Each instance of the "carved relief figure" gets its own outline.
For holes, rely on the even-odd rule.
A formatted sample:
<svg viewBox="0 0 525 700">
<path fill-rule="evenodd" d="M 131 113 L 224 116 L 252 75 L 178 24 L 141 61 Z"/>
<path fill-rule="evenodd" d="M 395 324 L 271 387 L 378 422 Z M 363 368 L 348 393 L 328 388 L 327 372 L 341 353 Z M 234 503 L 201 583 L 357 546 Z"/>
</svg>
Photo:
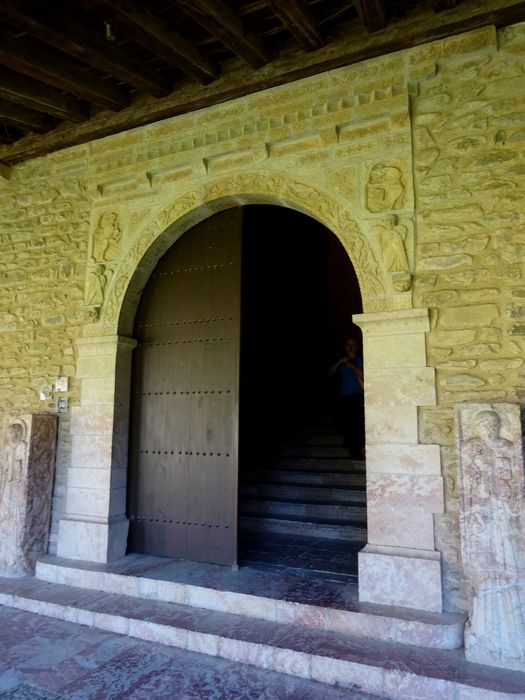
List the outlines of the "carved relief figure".
<svg viewBox="0 0 525 700">
<path fill-rule="evenodd" d="M 38 556 L 47 550 L 51 509 L 56 431 L 56 417 L 47 415 L 39 420 L 33 420 L 31 442 L 31 463 L 28 472 L 27 513 L 25 528 L 24 552 L 25 560 L 32 569 Z"/>
<path fill-rule="evenodd" d="M 12 423 L 7 427 L 6 436 L 5 459 L 5 466 L 0 489 L 0 522 L 1 526 L 0 549 L 0 570 L 3 569 L 4 573 L 13 573 L 16 569 L 18 560 L 21 555 L 21 544 L 23 533 L 25 512 L 26 478 L 25 469 L 27 456 L 26 429 L 25 424 L 21 421 Z"/>
<path fill-rule="evenodd" d="M 404 205 L 405 187 L 402 178 L 402 172 L 398 167 L 382 163 L 378 163 L 371 168 L 368 181 L 366 187 L 367 208 L 374 213 L 400 208 Z"/>
<path fill-rule="evenodd" d="M 525 663 L 525 534 L 523 527 L 524 506 L 523 481 L 518 479 L 519 461 L 517 448 L 513 442 L 501 436 L 501 418 L 495 410 L 482 410 L 475 414 L 473 421 L 473 437 L 466 440 L 461 447 L 462 492 L 461 497 L 462 552 L 464 571 L 472 590 L 471 613 L 467 630 L 468 650 L 474 655 L 489 656 L 494 661 L 501 659 L 520 659 Z"/>
<path fill-rule="evenodd" d="M 105 290 L 108 280 L 108 276 L 109 272 L 106 271 L 105 266 L 101 264 L 98 264 L 93 266 L 89 269 L 86 283 L 85 300 L 85 306 L 101 306 L 103 303 Z"/>
<path fill-rule="evenodd" d="M 374 228 L 379 238 L 381 248 L 386 269 L 392 277 L 393 286 L 396 291 L 401 292 L 408 291 L 411 287 L 412 282 L 411 269 L 407 253 L 408 233 L 407 227 L 399 223 L 397 215 L 387 215 L 382 222 L 376 224 Z"/>
<path fill-rule="evenodd" d="M 92 257 L 95 262 L 109 261 L 114 260 L 119 256 L 120 252 L 122 236 L 122 230 L 117 212 L 110 210 L 101 215 L 94 233 L 93 240 Z"/>
</svg>

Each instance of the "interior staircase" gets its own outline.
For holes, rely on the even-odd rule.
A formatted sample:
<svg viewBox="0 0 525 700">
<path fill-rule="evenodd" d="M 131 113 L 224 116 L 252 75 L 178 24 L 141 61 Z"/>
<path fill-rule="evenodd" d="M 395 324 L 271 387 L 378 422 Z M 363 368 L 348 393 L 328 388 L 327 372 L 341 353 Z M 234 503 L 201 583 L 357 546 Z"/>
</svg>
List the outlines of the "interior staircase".
<svg viewBox="0 0 525 700">
<path fill-rule="evenodd" d="M 279 542 L 283 547 L 293 545 L 306 547 L 315 543 L 315 550 L 354 552 L 353 562 L 341 567 L 342 558 L 334 556 L 318 564 L 321 571 L 356 575 L 356 553 L 366 542 L 366 485 L 365 462 L 350 459 L 348 451 L 343 445 L 344 440 L 328 416 L 323 422 L 319 420 L 281 439 L 270 453 L 254 462 L 253 458 L 241 460 L 239 496 L 241 559 L 253 564 L 257 559 L 257 553 L 265 554 L 265 561 L 269 562 L 268 543 Z M 273 564 L 278 564 L 280 551 L 276 551 Z M 310 551 L 310 561 L 316 554 Z"/>
</svg>

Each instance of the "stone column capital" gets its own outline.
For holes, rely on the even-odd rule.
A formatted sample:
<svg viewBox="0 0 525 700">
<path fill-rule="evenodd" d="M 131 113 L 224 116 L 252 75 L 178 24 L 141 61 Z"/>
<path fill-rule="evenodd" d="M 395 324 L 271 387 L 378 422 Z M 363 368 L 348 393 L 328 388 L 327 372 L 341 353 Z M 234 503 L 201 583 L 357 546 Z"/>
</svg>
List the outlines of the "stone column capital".
<svg viewBox="0 0 525 700">
<path fill-rule="evenodd" d="M 394 335 L 414 333 L 424 333 L 430 331 L 429 308 L 418 308 L 416 309 L 405 309 L 372 313 L 366 313 L 353 315 L 352 319 L 355 324 L 361 328 L 365 336 L 377 336 Z"/>
</svg>

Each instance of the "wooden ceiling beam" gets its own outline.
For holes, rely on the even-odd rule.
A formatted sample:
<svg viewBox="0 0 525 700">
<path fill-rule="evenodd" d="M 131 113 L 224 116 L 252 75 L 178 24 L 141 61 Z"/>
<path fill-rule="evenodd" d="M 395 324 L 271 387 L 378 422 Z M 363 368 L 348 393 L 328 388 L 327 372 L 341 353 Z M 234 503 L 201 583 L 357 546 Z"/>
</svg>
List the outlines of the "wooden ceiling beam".
<svg viewBox="0 0 525 700">
<path fill-rule="evenodd" d="M 387 19 L 386 4 L 384 0 L 353 0 L 353 4 L 361 20 L 369 32 L 375 32 L 385 27 L 387 23 Z"/>
<path fill-rule="evenodd" d="M 6 31 L 0 31 L 0 64 L 29 77 L 92 102 L 101 107 L 117 110 L 124 108 L 129 105 L 129 99 L 126 93 L 107 82 L 90 75 L 63 53 L 50 49 L 44 46 L 38 47 L 24 38 L 15 38 Z"/>
<path fill-rule="evenodd" d="M 141 6 L 128 0 L 74 0 L 91 11 L 95 10 L 99 13 L 102 19 L 110 25 L 113 31 L 123 33 L 125 37 L 129 38 L 168 63 L 196 79 L 203 84 L 207 84 L 216 79 L 219 73 L 218 67 L 209 59 L 193 44 L 174 30 L 166 28 L 164 24 L 146 10 L 147 3 Z"/>
<path fill-rule="evenodd" d="M 455 8 L 458 4 L 458 0 L 433 0 L 433 7 L 435 12 L 440 12 Z"/>
<path fill-rule="evenodd" d="M 246 32 L 242 22 L 222 0 L 178 0 L 178 4 L 188 15 L 193 18 L 213 36 L 219 40 L 240 58 L 253 68 L 258 68 L 266 64 L 269 59 L 269 54 L 262 42 L 255 34 Z"/>
<path fill-rule="evenodd" d="M 188 83 L 167 97 L 146 103 L 139 109 L 132 107 L 114 113 L 97 115 L 82 124 L 64 124 L 44 135 L 27 135 L 15 143 L 0 146 L 0 163 L 10 166 L 69 147 L 87 143 L 93 140 L 202 109 L 274 87 L 392 53 L 491 25 L 499 28 L 525 21 L 525 0 L 518 0 L 509 5 L 507 0 L 491 0 L 490 7 L 481 6 L 478 0 L 462 0 L 457 7 L 444 14 L 436 14 L 430 5 L 421 13 L 410 13 L 396 22 L 395 32 L 381 32 L 369 34 L 354 21 L 335 38 L 325 49 L 309 54 L 298 52 L 275 59 L 262 71 L 252 71 L 240 61 L 216 82 L 206 87 Z M 174 123 L 174 139 L 181 125 Z M 351 29 L 352 33 L 352 41 L 347 40 Z M 7 1 L 1 0 L 0 7 Z"/>
<path fill-rule="evenodd" d="M 31 109 L 59 118 L 79 123 L 88 119 L 90 115 L 88 104 L 69 97 L 57 90 L 44 85 L 35 80 L 22 76 L 7 68 L 0 67 L 0 99 L 11 101 Z"/>
<path fill-rule="evenodd" d="M 0 122 L 9 126 L 21 129 L 23 131 L 29 131 L 42 134 L 51 130 L 55 125 L 55 121 L 47 116 L 39 112 L 25 108 L 24 107 L 0 100 Z"/>
<path fill-rule="evenodd" d="M 325 45 L 320 29 L 314 17 L 306 0 L 269 0 L 268 4 L 274 13 L 292 34 L 306 51 L 311 51 L 319 49 Z"/>
<path fill-rule="evenodd" d="M 25 0 L 0 0 L 0 18 L 37 38 L 46 44 L 64 52 L 93 67 L 114 76 L 137 89 L 155 97 L 164 97 L 172 92 L 171 84 L 155 71 L 148 68 L 105 39 L 96 37 L 85 32 L 80 24 L 68 17 L 66 26 L 62 28 L 51 24 L 48 10 L 40 3 L 32 3 Z M 53 2 L 53 10 L 58 11 L 61 6 Z M 101 38 L 103 26 L 101 21 Z"/>
</svg>

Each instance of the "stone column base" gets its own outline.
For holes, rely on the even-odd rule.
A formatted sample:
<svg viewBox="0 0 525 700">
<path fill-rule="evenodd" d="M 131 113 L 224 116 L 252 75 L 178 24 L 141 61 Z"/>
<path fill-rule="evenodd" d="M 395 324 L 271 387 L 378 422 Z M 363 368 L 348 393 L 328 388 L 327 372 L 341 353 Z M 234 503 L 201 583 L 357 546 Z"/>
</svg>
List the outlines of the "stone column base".
<svg viewBox="0 0 525 700">
<path fill-rule="evenodd" d="M 57 556 L 64 558 L 104 563 L 123 557 L 126 551 L 129 523 L 127 519 L 121 516 L 106 522 L 89 522 L 82 520 L 72 519 L 66 515 L 60 520 Z"/>
<path fill-rule="evenodd" d="M 368 545 L 358 555 L 359 601 L 385 605 L 406 607 L 433 612 L 442 612 L 442 590 L 440 553 L 428 551 Z"/>
</svg>

